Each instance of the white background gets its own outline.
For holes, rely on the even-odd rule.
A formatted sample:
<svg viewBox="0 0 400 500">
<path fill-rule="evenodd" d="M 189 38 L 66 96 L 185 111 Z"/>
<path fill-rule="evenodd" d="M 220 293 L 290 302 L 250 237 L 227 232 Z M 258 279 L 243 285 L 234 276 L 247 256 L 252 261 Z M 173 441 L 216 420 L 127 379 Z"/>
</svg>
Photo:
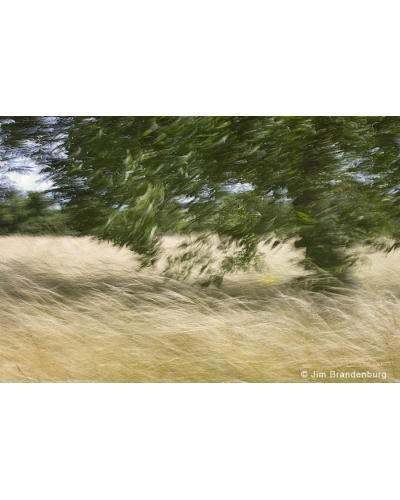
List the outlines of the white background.
<svg viewBox="0 0 400 500">
<path fill-rule="evenodd" d="M 6 499 L 186 499 L 218 500 L 229 499 L 319 499 L 391 498 L 397 489 L 395 460 L 399 447 L 399 423 L 398 386 L 394 384 L 38 384 L 4 384 L 0 386 L 0 496 Z M 353 1 L 317 2 L 229 2 L 215 1 L 193 2 L 13 2 L 2 6 L 2 69 L 0 98 L 2 115 L 352 115 L 399 114 L 397 47 L 398 18 L 392 2 Z"/>
</svg>

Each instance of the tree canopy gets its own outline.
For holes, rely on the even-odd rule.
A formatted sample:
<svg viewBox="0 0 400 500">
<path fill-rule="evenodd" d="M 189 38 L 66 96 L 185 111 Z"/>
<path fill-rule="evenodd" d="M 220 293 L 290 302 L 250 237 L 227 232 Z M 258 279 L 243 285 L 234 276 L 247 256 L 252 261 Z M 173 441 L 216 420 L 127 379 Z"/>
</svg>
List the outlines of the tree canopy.
<svg viewBox="0 0 400 500">
<path fill-rule="evenodd" d="M 348 279 L 348 271 L 355 258 L 350 251 L 355 243 L 374 243 L 383 235 L 399 241 L 400 119 L 396 117 L 61 117 L 56 119 L 16 117 L 3 120 L 1 128 L 3 156 L 9 163 L 17 154 L 34 158 L 54 185 L 53 192 L 73 214 L 77 229 L 82 233 L 93 234 L 137 252 L 146 266 L 157 260 L 159 237 L 166 232 L 203 235 L 218 234 L 227 245 L 236 242 L 235 253 L 226 256 L 219 273 L 211 273 L 209 282 L 218 281 L 224 272 L 246 267 L 257 261 L 257 245 L 273 234 L 282 239 L 297 238 L 296 247 L 305 249 L 305 267 L 315 270 L 321 269 L 344 282 Z M 181 258 L 196 257 L 191 249 Z M 207 274 L 207 261 L 203 270 Z"/>
</svg>

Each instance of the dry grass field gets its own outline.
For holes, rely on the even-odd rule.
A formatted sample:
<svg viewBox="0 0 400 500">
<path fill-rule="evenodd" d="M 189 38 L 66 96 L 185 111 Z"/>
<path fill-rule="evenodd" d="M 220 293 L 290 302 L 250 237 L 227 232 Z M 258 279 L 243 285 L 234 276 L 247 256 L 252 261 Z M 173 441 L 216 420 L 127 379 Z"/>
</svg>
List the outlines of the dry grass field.
<svg viewBox="0 0 400 500">
<path fill-rule="evenodd" d="M 0 238 L 0 381 L 5 382 L 364 382 L 394 382 L 400 380 L 400 254 L 365 254 L 360 264 L 354 267 L 355 288 L 337 293 L 323 293 L 293 286 L 292 279 L 303 273 L 297 262 L 301 256 L 291 246 L 263 247 L 267 265 L 265 273 L 241 273 L 227 277 L 221 288 L 199 289 L 160 275 L 160 268 L 138 271 L 137 261 L 131 252 L 85 238 L 8 236 Z M 174 252 L 178 238 L 167 238 L 164 243 L 166 252 Z"/>
</svg>

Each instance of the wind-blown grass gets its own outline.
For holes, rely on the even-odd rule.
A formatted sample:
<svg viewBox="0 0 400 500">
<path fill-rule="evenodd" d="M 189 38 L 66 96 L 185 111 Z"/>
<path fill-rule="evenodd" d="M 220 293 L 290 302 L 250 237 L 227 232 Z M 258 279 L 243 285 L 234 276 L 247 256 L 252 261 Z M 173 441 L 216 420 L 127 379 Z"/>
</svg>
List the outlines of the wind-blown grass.
<svg viewBox="0 0 400 500">
<path fill-rule="evenodd" d="M 129 251 L 85 238 L 8 236 L 0 238 L 0 381 L 61 382 L 275 382 L 400 381 L 400 260 L 399 253 L 366 255 L 354 270 L 355 288 L 317 292 L 292 285 L 292 279 L 303 274 L 296 262 L 301 258 L 290 245 L 265 248 L 268 273 L 244 273 L 228 276 L 221 288 L 197 289 L 178 281 L 162 277 L 158 269 L 138 271 L 136 258 Z M 329 377 L 330 371 L 347 373 L 356 372 L 386 373 L 386 379 Z M 170 238 L 165 241 L 166 251 L 173 252 L 178 239 Z M 312 378 L 313 371 L 327 373 L 326 377 Z M 299 375 L 306 370 L 307 379 Z"/>
</svg>

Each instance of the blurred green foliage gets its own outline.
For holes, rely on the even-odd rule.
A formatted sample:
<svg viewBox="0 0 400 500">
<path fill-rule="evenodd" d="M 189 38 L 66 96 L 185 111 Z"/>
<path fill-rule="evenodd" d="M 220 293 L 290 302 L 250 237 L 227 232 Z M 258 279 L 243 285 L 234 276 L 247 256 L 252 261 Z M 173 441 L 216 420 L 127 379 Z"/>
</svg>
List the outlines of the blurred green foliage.
<svg viewBox="0 0 400 500">
<path fill-rule="evenodd" d="M 0 235 L 20 234 L 33 235 L 76 235 L 78 234 L 72 227 L 70 216 L 67 212 L 57 209 L 51 208 L 52 200 L 42 192 L 30 192 L 26 194 L 11 188 L 0 192 Z"/>
<path fill-rule="evenodd" d="M 396 117 L 62 117 L 52 121 L 43 118 L 20 117 L 2 122 L 3 146 L 9 157 L 24 154 L 37 159 L 43 166 L 43 171 L 54 183 L 54 195 L 63 202 L 79 234 L 92 234 L 121 246 L 126 246 L 140 255 L 144 266 L 154 263 L 158 258 L 159 238 L 162 234 L 219 234 L 227 249 L 236 244 L 235 251 L 226 256 L 219 271 L 212 269 L 206 282 L 218 282 L 224 273 L 257 265 L 258 259 L 257 244 L 273 235 L 283 240 L 296 237 L 296 246 L 305 250 L 304 266 L 317 272 L 323 270 L 344 282 L 348 280 L 349 268 L 356 260 L 351 251 L 355 243 L 380 244 L 382 237 L 394 238 L 394 249 L 400 241 L 400 119 Z M 179 256 L 180 262 L 197 262 L 201 252 L 197 239 L 195 245 Z M 205 274 L 213 267 L 202 257 L 201 268 Z"/>
</svg>

